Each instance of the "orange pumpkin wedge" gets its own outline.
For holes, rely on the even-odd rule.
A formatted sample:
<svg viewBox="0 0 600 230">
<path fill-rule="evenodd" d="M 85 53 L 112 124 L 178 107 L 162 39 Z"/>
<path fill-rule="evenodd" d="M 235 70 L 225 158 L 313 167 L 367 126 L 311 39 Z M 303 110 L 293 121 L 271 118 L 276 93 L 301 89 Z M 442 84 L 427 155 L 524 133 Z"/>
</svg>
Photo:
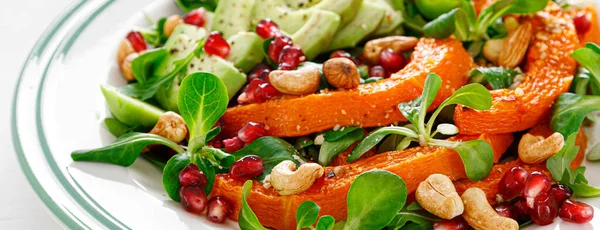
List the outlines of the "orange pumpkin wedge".
<svg viewBox="0 0 600 230">
<path fill-rule="evenodd" d="M 465 84 L 467 80 L 466 76 L 475 64 L 459 41 L 452 39 L 439 40 L 431 39 L 421 39 L 412 55 L 411 62 L 403 69 L 389 78 L 375 83 L 361 85 L 354 89 L 348 90 L 324 91 L 314 94 L 301 97 L 289 97 L 258 104 L 253 104 L 234 107 L 228 109 L 222 118 L 226 125 L 223 131 L 226 136 L 234 136 L 247 122 L 256 122 L 264 124 L 268 129 L 267 135 L 281 137 L 301 136 L 330 129 L 336 126 L 355 126 L 368 127 L 383 126 L 399 122 L 406 121 L 397 107 L 399 103 L 409 101 L 417 97 L 421 94 L 424 82 L 428 73 L 434 72 L 441 76 L 444 83 L 431 108 L 434 108 L 457 89 Z"/>
<path fill-rule="evenodd" d="M 331 177 L 326 176 L 336 167 L 325 167 L 325 176 L 316 181 L 311 188 L 299 194 L 286 196 L 279 196 L 273 188 L 265 188 L 255 180 L 247 202 L 263 225 L 277 229 L 295 229 L 295 216 L 297 207 L 304 201 L 310 200 L 318 204 L 321 208 L 320 215 L 332 215 L 337 221 L 346 219 L 347 210 L 346 197 L 351 184 L 357 176 L 364 172 L 375 169 L 387 170 L 400 176 L 406 184 L 409 193 L 414 192 L 419 183 L 432 174 L 437 173 L 445 174 L 455 181 L 466 178 L 463 164 L 460 157 L 454 150 L 438 147 L 417 147 L 404 150 L 381 153 L 365 159 L 359 160 L 343 166 L 335 166 L 345 168 L 345 173 Z M 233 211 L 229 218 L 237 220 L 241 204 L 241 189 L 244 182 L 231 180 L 228 175 L 221 174 L 217 176 L 211 196 L 222 196 L 231 202 L 233 206 Z M 512 134 L 489 135 L 485 134 L 479 136 L 459 136 L 451 139 L 458 141 L 466 141 L 478 138 L 487 142 L 491 145 L 494 151 L 496 162 L 514 140 Z"/>
<path fill-rule="evenodd" d="M 568 91 L 577 67 L 576 61 L 569 56 L 579 45 L 579 41 L 570 16 L 555 4 L 551 4 L 544 10 L 524 19 L 532 23 L 535 29 L 535 35 L 528 52 L 524 69 L 526 75 L 521 84 L 514 90 L 505 89 L 491 90 L 493 100 L 492 107 L 485 111 L 477 111 L 461 106 L 456 107 L 454 119 L 462 134 L 495 133 L 507 133 L 525 130 L 537 124 L 549 113 L 554 102 L 559 95 Z"/>
</svg>

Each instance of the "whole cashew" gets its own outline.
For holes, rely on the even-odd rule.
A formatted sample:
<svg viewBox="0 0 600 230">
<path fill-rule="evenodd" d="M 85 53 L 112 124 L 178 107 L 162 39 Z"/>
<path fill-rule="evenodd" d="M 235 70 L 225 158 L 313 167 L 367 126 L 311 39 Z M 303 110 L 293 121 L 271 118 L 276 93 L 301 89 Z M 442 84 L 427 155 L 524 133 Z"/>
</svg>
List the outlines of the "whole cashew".
<svg viewBox="0 0 600 230">
<path fill-rule="evenodd" d="M 314 93 L 318 90 L 321 78 L 319 71 L 316 67 L 304 67 L 297 70 L 286 71 L 282 70 L 275 70 L 270 72 L 269 76 L 269 80 L 272 85 L 278 90 L 283 93 L 287 94 L 296 95 L 305 95 Z"/>
<path fill-rule="evenodd" d="M 528 133 L 523 136 L 520 141 L 518 147 L 518 153 L 519 157 L 524 163 L 531 164 L 535 164 L 543 162 L 548 158 L 552 156 L 562 149 L 564 145 L 564 138 L 561 133 L 556 132 L 547 138 L 544 138 L 540 136 L 535 136 Z"/>
<path fill-rule="evenodd" d="M 291 195 L 300 193 L 310 188 L 316 179 L 322 177 L 324 173 L 324 169 L 321 165 L 314 163 L 308 163 L 302 164 L 297 170 L 295 163 L 289 160 L 284 160 L 274 167 L 270 175 L 270 185 L 281 195 Z"/>
<path fill-rule="evenodd" d="M 479 188 L 474 187 L 466 190 L 461 197 L 464 205 L 464 211 L 463 216 L 470 226 L 477 230 L 515 230 L 519 229 L 518 223 L 514 220 L 510 218 L 500 216 L 491 206 L 488 202 L 485 193 Z"/>
<path fill-rule="evenodd" d="M 419 184 L 415 196 L 417 201 L 424 209 L 437 216 L 444 219 L 451 219 L 462 214 L 464 209 L 462 201 L 455 188 L 450 178 L 441 174 L 432 174 L 424 181 Z"/>
<path fill-rule="evenodd" d="M 371 40 L 365 44 L 363 51 L 363 55 L 371 64 L 375 64 L 379 63 L 379 59 L 380 55 L 383 51 L 387 49 L 391 49 L 395 52 L 403 52 L 408 51 L 414 48 L 420 39 L 415 37 L 395 36 L 386 37 L 372 40 Z"/>
<path fill-rule="evenodd" d="M 132 71 L 132 61 L 140 55 L 137 53 L 130 53 L 121 64 L 120 67 L 121 72 L 126 80 L 131 81 L 135 80 L 135 77 Z"/>
<path fill-rule="evenodd" d="M 175 28 L 180 24 L 183 23 L 183 22 L 180 16 L 178 15 L 173 15 L 169 17 L 168 17 L 165 22 L 163 28 L 163 33 L 166 37 L 170 37 Z"/>
<path fill-rule="evenodd" d="M 119 46 L 117 53 L 117 63 L 120 67 L 121 66 L 126 57 L 133 53 L 135 53 L 135 51 L 132 44 L 126 39 L 123 39 Z"/>
<path fill-rule="evenodd" d="M 181 143 L 186 137 L 188 133 L 187 127 L 183 119 L 179 114 L 170 111 L 161 115 L 157 123 L 154 127 L 149 133 L 158 135 L 166 138 L 172 141 L 177 143 Z"/>
</svg>

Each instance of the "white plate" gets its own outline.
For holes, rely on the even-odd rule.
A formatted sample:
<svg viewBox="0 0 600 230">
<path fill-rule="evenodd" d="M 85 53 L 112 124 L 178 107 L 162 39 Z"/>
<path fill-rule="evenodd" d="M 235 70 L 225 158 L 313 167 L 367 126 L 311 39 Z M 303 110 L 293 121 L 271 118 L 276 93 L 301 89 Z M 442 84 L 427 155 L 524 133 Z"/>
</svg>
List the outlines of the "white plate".
<svg viewBox="0 0 600 230">
<path fill-rule="evenodd" d="M 178 203 L 170 200 L 162 187 L 160 170 L 144 160 L 139 160 L 129 168 L 97 163 L 73 162 L 70 157 L 72 150 L 99 147 L 111 143 L 114 139 L 101 122 L 109 114 L 99 88 L 100 84 L 123 85 L 127 83 L 122 79 L 115 61 L 117 44 L 132 27 L 149 27 L 142 12 L 155 19 L 180 12 L 173 0 L 130 0 L 126 1 L 96 0 L 92 1 L 77 1 L 70 5 L 43 35 L 33 49 L 22 70 L 12 108 L 12 127 L 14 143 L 21 167 L 34 189 L 52 213 L 69 229 L 204 229 L 237 228 L 237 223 L 230 221 L 225 225 L 212 224 L 202 217 L 185 212 Z M 600 229 L 600 214 L 590 223 L 582 225 L 569 224 L 557 219 L 554 225 L 536 228 L 543 229 L 563 228 L 568 229 Z M 600 166 L 590 166 L 587 173 L 591 184 L 600 186 L 600 177 L 590 176 L 600 174 Z M 599 214 L 600 198 L 583 200 L 593 205 Z"/>
</svg>

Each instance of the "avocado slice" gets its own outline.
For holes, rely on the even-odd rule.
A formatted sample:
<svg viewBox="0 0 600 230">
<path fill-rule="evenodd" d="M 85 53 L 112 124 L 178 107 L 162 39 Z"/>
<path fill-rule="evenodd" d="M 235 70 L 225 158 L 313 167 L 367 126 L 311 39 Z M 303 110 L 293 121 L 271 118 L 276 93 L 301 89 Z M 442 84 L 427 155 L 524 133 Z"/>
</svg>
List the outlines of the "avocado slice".
<svg viewBox="0 0 600 230">
<path fill-rule="evenodd" d="M 109 108 L 114 117 L 121 122 L 129 126 L 153 127 L 164 112 L 164 111 L 154 106 L 142 101 L 120 93 L 114 87 L 107 85 L 101 85 L 101 89 Z"/>
<path fill-rule="evenodd" d="M 231 47 L 229 55 L 227 56 L 227 60 L 233 63 L 235 67 L 239 68 L 244 72 L 249 72 L 258 64 L 262 61 L 264 57 L 263 50 L 263 39 L 254 32 L 241 32 L 237 34 L 230 37 L 227 41 Z"/>
<path fill-rule="evenodd" d="M 356 16 L 353 20 L 338 31 L 336 33 L 327 50 L 333 50 L 354 47 L 362 40 L 377 29 L 385 14 L 386 10 L 385 8 L 377 4 L 365 1 L 361 6 Z"/>
<path fill-rule="evenodd" d="M 209 55 L 204 53 L 198 58 L 193 58 L 188 68 L 187 73 L 204 72 L 208 72 L 213 74 L 220 78 L 223 82 L 227 88 L 229 97 L 230 99 L 245 85 L 246 81 L 246 75 L 238 70 L 232 63 L 214 55 Z"/>
<path fill-rule="evenodd" d="M 363 0 L 323 0 L 311 7 L 310 9 L 318 9 L 331 11 L 337 14 L 341 17 L 341 25 L 345 25 L 354 19 L 358 12 L 361 4 Z"/>
<path fill-rule="evenodd" d="M 250 22 L 252 14 L 252 10 L 255 4 L 255 0 L 220 0 L 216 8 L 212 24 L 212 30 L 220 31 L 226 39 L 236 34 L 241 31 L 250 31 Z"/>
<path fill-rule="evenodd" d="M 164 46 L 164 48 L 168 49 L 171 55 L 169 59 L 169 65 L 171 65 L 174 61 L 183 59 L 191 53 L 197 46 L 199 41 L 205 38 L 208 34 L 206 29 L 202 27 L 198 27 L 191 25 L 183 24 L 179 24 L 174 30 L 172 34 L 167 41 Z"/>
<path fill-rule="evenodd" d="M 253 7 L 252 20 L 252 24 L 255 25 L 261 20 L 267 18 L 271 19 L 278 24 L 279 28 L 288 34 L 292 34 L 299 30 L 308 20 L 312 11 L 305 9 L 295 10 L 287 7 L 284 0 L 257 0 L 254 9 Z"/>
<path fill-rule="evenodd" d="M 320 2 L 322 0 L 285 0 L 285 4 L 289 7 L 295 9 L 307 8 L 312 6 Z"/>
<path fill-rule="evenodd" d="M 393 6 L 386 0 L 364 0 L 378 5 L 385 8 L 385 14 L 378 28 L 373 32 L 372 36 L 379 36 L 386 35 L 391 32 L 399 26 L 404 20 L 401 12 L 395 10 Z"/>
<path fill-rule="evenodd" d="M 327 48 L 331 41 L 340 24 L 340 16 L 330 11 L 328 11 L 313 9 L 313 12 L 305 25 L 291 36 L 293 42 L 301 47 L 305 55 L 309 60 L 315 57 Z"/>
<path fill-rule="evenodd" d="M 179 113 L 178 104 L 178 99 L 177 99 L 180 86 L 180 80 L 179 78 L 175 78 L 169 87 L 160 87 L 157 91 L 154 97 L 165 110 Z"/>
</svg>

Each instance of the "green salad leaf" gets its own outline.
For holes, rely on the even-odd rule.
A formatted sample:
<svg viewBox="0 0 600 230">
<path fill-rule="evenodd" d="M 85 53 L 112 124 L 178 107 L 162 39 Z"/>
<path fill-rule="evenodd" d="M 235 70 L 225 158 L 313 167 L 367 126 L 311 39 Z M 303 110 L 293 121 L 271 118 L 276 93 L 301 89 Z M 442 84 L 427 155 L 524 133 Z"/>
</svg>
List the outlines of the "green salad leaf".
<svg viewBox="0 0 600 230">
<path fill-rule="evenodd" d="M 343 127 L 339 129 L 335 130 L 330 130 L 323 132 L 325 142 L 326 141 L 333 142 L 338 140 L 342 138 L 355 130 L 360 129 L 362 128 L 360 127 L 353 126 L 349 126 L 347 127 Z"/>
<path fill-rule="evenodd" d="M 464 165 L 465 171 L 468 178 L 473 181 L 479 181 L 484 179 L 488 176 L 492 169 L 494 161 L 494 155 L 493 150 L 490 145 L 486 142 L 482 140 L 471 140 L 471 141 L 456 143 L 457 142 L 441 141 L 435 141 L 434 144 L 440 146 L 451 148 L 457 152 L 461 158 Z"/>
<path fill-rule="evenodd" d="M 364 130 L 361 128 L 357 128 L 341 137 L 337 138 L 333 141 L 327 141 L 326 136 L 325 139 L 326 139 L 322 144 L 319 152 L 318 163 L 324 166 L 326 166 L 330 164 L 334 157 L 338 155 L 350 147 L 354 142 L 361 140 L 364 135 Z M 346 129 L 351 129 L 350 127 Z"/>
<path fill-rule="evenodd" d="M 274 167 L 281 162 L 285 160 L 290 160 L 294 162 L 299 166 L 299 162 L 294 156 L 298 157 L 298 153 L 296 149 L 290 144 L 284 140 L 276 137 L 269 136 L 265 136 L 258 139 L 252 142 L 242 149 L 231 154 L 238 160 L 245 156 L 254 155 L 259 156 L 263 160 L 263 164 L 264 170 L 262 174 L 255 179 L 262 181 L 266 175 L 269 175 Z"/>
<path fill-rule="evenodd" d="M 253 184 L 252 180 L 247 180 L 244 184 L 242 188 L 242 196 L 241 207 L 239 215 L 238 220 L 239 227 L 243 230 L 269 230 L 266 228 L 264 228 L 250 207 L 247 202 L 248 197 L 252 188 L 252 184 Z"/>
<path fill-rule="evenodd" d="M 472 70 L 470 74 L 470 78 L 474 78 L 483 77 L 490 86 L 494 89 L 503 89 L 507 88 L 512 85 L 514 81 L 513 81 L 516 76 L 520 74 L 520 73 L 512 69 L 500 67 L 480 67 Z"/>
<path fill-rule="evenodd" d="M 578 131 L 586 115 L 594 111 L 600 110 L 600 96 L 583 95 L 579 95 L 571 93 L 565 93 L 560 95 L 553 106 L 552 111 L 551 127 L 554 132 L 560 132 L 565 138 Z"/>
<path fill-rule="evenodd" d="M 347 158 L 347 162 L 351 162 L 359 158 L 364 154 L 384 139 L 387 135 L 394 134 L 401 135 L 410 138 L 414 139 L 418 139 L 418 135 L 415 131 L 405 127 L 382 127 L 370 133 L 360 142 L 356 146 L 351 152 Z"/>
<path fill-rule="evenodd" d="M 185 151 L 177 143 L 165 138 L 154 134 L 142 133 L 127 133 L 118 138 L 110 145 L 96 149 L 88 150 L 78 150 L 71 153 L 71 158 L 75 161 L 89 161 L 110 163 L 127 167 L 128 166 L 132 165 L 145 147 L 152 144 L 160 144 L 169 147 L 179 153 Z"/>
<path fill-rule="evenodd" d="M 329 215 L 325 215 L 320 217 L 318 221 L 316 226 L 316 230 L 331 230 L 333 229 L 335 225 L 335 218 Z"/>
<path fill-rule="evenodd" d="M 179 179 L 179 175 L 182 170 L 191 163 L 190 158 L 190 154 L 186 152 L 187 153 L 181 153 L 176 155 L 172 157 L 168 160 L 166 165 L 163 170 L 163 174 L 162 179 L 163 186 L 169 197 L 173 200 L 179 202 L 180 200 L 179 189 L 181 186 Z"/>
<path fill-rule="evenodd" d="M 104 123 L 106 127 L 111 134 L 116 137 L 119 137 L 127 133 L 136 132 L 140 132 L 144 131 L 142 127 L 131 127 L 125 124 L 114 118 L 104 118 Z"/>
<path fill-rule="evenodd" d="M 225 112 L 229 100 L 226 87 L 222 81 L 216 76 L 210 73 L 202 72 L 198 72 L 189 75 L 184 78 L 180 86 L 180 90 L 178 96 L 178 103 L 181 114 L 190 132 L 189 143 L 188 147 L 190 152 L 194 153 L 200 150 L 205 144 L 207 140 L 207 134 Z"/>
<path fill-rule="evenodd" d="M 215 165 L 212 163 L 205 157 L 194 154 L 191 159 L 191 163 L 197 165 L 200 170 L 207 176 L 207 182 L 204 188 L 204 191 L 207 196 L 210 195 L 211 192 L 214 185 L 215 178 L 216 176 L 216 172 Z"/>
<path fill-rule="evenodd" d="M 298 230 L 312 226 L 317 220 L 320 209 L 320 207 L 315 203 L 311 201 L 306 201 L 302 203 L 301 203 L 296 212 L 296 225 L 297 225 L 296 229 Z"/>
<path fill-rule="evenodd" d="M 440 221 L 440 218 L 426 212 L 415 211 L 411 211 L 407 209 L 399 211 L 391 222 L 387 225 L 387 229 L 392 230 L 396 230 L 403 229 L 408 226 L 413 225 L 418 228 L 414 229 L 432 229 L 435 222 Z"/>
<path fill-rule="evenodd" d="M 202 7 L 211 12 L 215 10 L 217 6 L 218 2 L 218 0 L 175 0 L 176 4 L 186 13 L 198 8 Z"/>
<path fill-rule="evenodd" d="M 441 15 L 437 18 L 426 24 L 423 29 L 425 36 L 439 39 L 446 38 L 453 34 L 456 29 L 455 20 L 456 16 L 455 16 L 460 9 L 456 8 L 447 13 Z"/>
<path fill-rule="evenodd" d="M 132 72 L 137 82 L 142 85 L 146 84 L 149 79 L 153 78 L 156 74 L 163 73 L 168 66 L 167 60 L 169 59 L 170 55 L 169 51 L 164 48 L 159 48 L 157 49 L 151 50 L 142 54 L 133 60 L 131 64 Z"/>
</svg>

